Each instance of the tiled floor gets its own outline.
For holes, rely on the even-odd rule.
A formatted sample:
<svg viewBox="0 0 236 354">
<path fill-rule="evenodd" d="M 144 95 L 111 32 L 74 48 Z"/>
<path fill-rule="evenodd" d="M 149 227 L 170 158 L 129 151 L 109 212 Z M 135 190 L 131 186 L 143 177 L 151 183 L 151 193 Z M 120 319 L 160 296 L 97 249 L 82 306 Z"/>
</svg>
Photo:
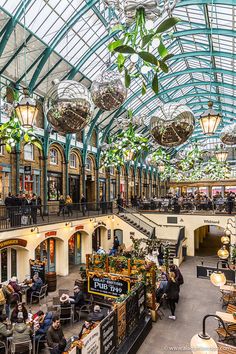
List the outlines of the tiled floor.
<svg viewBox="0 0 236 354">
<path fill-rule="evenodd" d="M 165 314 L 164 318 L 156 323 L 153 323 L 153 327 L 150 333 L 139 350 L 137 354 L 177 354 L 182 353 L 190 354 L 189 344 L 193 335 L 201 331 L 201 325 L 203 316 L 210 313 L 214 314 L 216 310 L 221 310 L 220 295 L 219 289 L 213 286 L 209 280 L 200 279 L 196 278 L 196 265 L 201 263 L 202 257 L 197 257 L 193 258 L 189 258 L 182 264 L 181 269 L 184 276 L 184 283 L 181 288 L 180 299 L 176 312 L 177 319 L 174 321 L 167 319 L 170 313 L 168 309 L 164 310 Z M 64 288 L 68 289 L 72 292 L 75 279 L 77 278 L 77 271 L 75 268 L 68 277 L 59 277 L 58 282 L 58 288 Z M 74 334 L 78 334 L 82 324 L 74 324 L 73 326 L 67 325 L 64 327 L 64 333 L 67 338 Z M 216 320 L 212 319 L 208 319 L 207 324 L 207 332 L 217 340 L 214 330 L 217 326 Z M 204 257 L 204 263 L 210 265 L 216 265 L 217 257 Z M 54 294 L 50 292 L 47 302 L 49 303 Z M 45 305 L 41 305 L 42 309 L 45 310 Z M 43 354 L 47 354 L 46 349 Z"/>
<path fill-rule="evenodd" d="M 211 284 L 209 280 L 196 278 L 196 265 L 200 263 L 201 258 L 196 257 L 194 258 L 190 257 L 182 264 L 181 268 L 184 278 L 184 283 L 181 287 L 180 298 L 176 312 L 176 321 L 170 320 L 168 317 L 170 313 L 169 309 L 164 310 L 165 314 L 164 318 L 156 323 L 153 323 L 153 327 L 149 335 L 144 342 L 137 354 L 177 354 L 181 353 L 187 354 L 191 353 L 189 346 L 190 341 L 193 335 L 201 331 L 202 321 L 203 316 L 207 314 L 215 314 L 215 311 L 221 310 L 220 295 L 219 289 Z M 207 320 L 207 331 L 216 341 L 217 337 L 213 331 L 217 326 L 217 321 L 211 318 Z M 215 264 L 217 259 L 204 257 L 204 262 L 206 265 Z"/>
</svg>

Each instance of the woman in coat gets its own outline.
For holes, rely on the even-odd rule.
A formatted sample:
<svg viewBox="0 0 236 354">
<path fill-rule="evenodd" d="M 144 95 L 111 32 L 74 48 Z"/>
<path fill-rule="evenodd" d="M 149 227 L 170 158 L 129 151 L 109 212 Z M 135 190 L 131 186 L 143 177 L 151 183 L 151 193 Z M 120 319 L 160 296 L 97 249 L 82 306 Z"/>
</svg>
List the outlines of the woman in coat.
<svg viewBox="0 0 236 354">
<path fill-rule="evenodd" d="M 175 278 L 175 274 L 174 272 L 170 272 L 166 291 L 167 297 L 171 312 L 171 314 L 169 317 L 170 319 L 175 320 L 176 318 L 175 313 L 176 303 L 178 303 L 179 297 L 179 285 Z"/>
</svg>

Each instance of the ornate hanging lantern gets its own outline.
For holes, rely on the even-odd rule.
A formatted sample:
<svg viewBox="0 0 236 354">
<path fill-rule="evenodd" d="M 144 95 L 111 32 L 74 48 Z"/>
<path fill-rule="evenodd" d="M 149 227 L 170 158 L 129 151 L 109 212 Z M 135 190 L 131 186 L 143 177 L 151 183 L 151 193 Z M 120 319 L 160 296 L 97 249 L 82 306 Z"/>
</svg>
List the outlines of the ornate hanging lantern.
<svg viewBox="0 0 236 354">
<path fill-rule="evenodd" d="M 230 241 L 229 237 L 224 235 L 224 236 L 221 237 L 221 243 L 225 245 L 229 244 L 230 242 Z"/>
<path fill-rule="evenodd" d="M 89 90 L 83 85 L 75 81 L 71 80 L 67 80 L 61 81 L 57 80 L 52 87 L 48 92 L 45 99 L 44 104 L 44 110 L 48 120 L 54 129 L 60 132 L 67 133 L 76 133 L 82 130 L 89 124 L 93 114 L 94 107 Z"/>
<path fill-rule="evenodd" d="M 216 112 L 212 107 L 213 107 L 213 102 L 209 100 L 208 105 L 209 109 L 205 111 L 200 117 L 199 121 L 203 134 L 210 135 L 214 135 L 221 121 L 222 117 L 222 115 L 221 114 Z"/>
<path fill-rule="evenodd" d="M 224 128 L 221 133 L 220 138 L 222 142 L 226 145 L 235 145 L 236 143 L 236 123 L 229 125 Z"/>
<path fill-rule="evenodd" d="M 220 162 L 225 162 L 227 159 L 228 155 L 228 151 L 222 147 L 221 148 L 221 149 L 217 151 L 215 151 L 215 155 L 216 159 Z"/>
<path fill-rule="evenodd" d="M 219 249 L 221 250 L 218 250 L 217 254 L 220 259 L 224 259 L 224 260 L 228 259 L 229 255 L 229 253 L 227 249 L 226 250 L 226 246 L 221 246 L 223 247 Z"/>
<path fill-rule="evenodd" d="M 112 111 L 117 109 L 125 102 L 127 95 L 127 90 L 124 85 L 123 80 L 120 74 L 116 72 L 110 71 L 105 71 L 97 77 L 93 82 L 91 87 L 91 91 L 92 99 L 95 105 L 99 108 L 105 111 Z"/>
<path fill-rule="evenodd" d="M 17 115 L 17 116 L 21 123 L 23 127 L 28 129 L 32 128 L 35 119 L 38 113 L 38 110 L 36 100 L 30 97 L 29 96 L 28 90 L 24 89 L 24 95 L 19 101 L 15 103 L 15 111 Z"/>
<path fill-rule="evenodd" d="M 165 147 L 174 147 L 178 146 L 182 144 L 190 137 L 194 130 L 195 124 L 195 120 L 193 112 L 186 106 L 179 103 L 169 103 L 161 107 L 157 112 L 154 117 L 151 118 L 150 125 L 150 132 L 158 144 Z"/>
</svg>

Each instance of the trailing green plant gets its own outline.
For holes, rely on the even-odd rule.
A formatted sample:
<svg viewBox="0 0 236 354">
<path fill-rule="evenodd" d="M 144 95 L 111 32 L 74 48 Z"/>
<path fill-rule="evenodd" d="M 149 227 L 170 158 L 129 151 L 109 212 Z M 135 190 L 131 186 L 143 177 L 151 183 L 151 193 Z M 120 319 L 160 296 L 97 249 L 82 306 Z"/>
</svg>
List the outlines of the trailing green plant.
<svg viewBox="0 0 236 354">
<path fill-rule="evenodd" d="M 10 153 L 14 147 L 22 142 L 29 144 L 33 144 L 42 151 L 42 146 L 41 142 L 37 137 L 34 132 L 33 128 L 27 128 L 23 127 L 16 114 L 15 109 L 13 109 L 10 117 L 8 121 L 0 126 L 0 144 L 5 145 L 7 153 Z M 12 89 L 12 94 L 14 101 L 19 101 L 19 95 L 16 90 Z"/>
<path fill-rule="evenodd" d="M 116 166 L 114 167 L 123 166 L 126 161 L 135 160 L 139 158 L 146 152 L 149 150 L 149 142 L 148 138 L 146 138 L 135 132 L 134 127 L 131 122 L 127 130 L 117 134 L 113 138 L 108 140 L 108 149 L 101 152 L 101 166 L 109 167 Z"/>
<path fill-rule="evenodd" d="M 127 27 L 119 24 L 113 28 L 113 31 L 121 30 L 124 34 L 119 39 L 109 43 L 108 48 L 112 55 L 117 54 L 115 63 L 119 71 L 125 73 L 125 84 L 127 88 L 129 87 L 133 78 L 140 78 L 142 83 L 142 94 L 144 95 L 147 90 L 147 83 L 151 80 L 152 84 L 151 85 L 153 91 L 158 95 L 158 73 L 161 72 L 168 73 L 169 69 L 167 63 L 168 59 L 172 58 L 174 54 L 170 54 L 164 43 L 164 35 L 171 39 L 173 34 L 168 33 L 180 20 L 179 18 L 171 17 L 165 20 L 155 28 L 149 30 L 146 26 L 145 9 L 141 7 L 137 9 L 135 23 L 132 27 Z M 153 50 L 157 51 L 157 55 L 153 54 Z M 144 76 L 147 74 L 148 77 Z"/>
</svg>

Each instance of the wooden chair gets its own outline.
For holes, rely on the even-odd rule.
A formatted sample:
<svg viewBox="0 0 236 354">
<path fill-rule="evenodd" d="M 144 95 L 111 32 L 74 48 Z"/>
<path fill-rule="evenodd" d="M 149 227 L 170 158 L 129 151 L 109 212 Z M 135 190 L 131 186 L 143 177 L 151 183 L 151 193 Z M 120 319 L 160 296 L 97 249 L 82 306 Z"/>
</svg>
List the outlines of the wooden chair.
<svg viewBox="0 0 236 354">
<path fill-rule="evenodd" d="M 228 304 L 226 311 L 226 312 L 231 314 L 236 313 L 236 306 L 232 304 Z"/>
<path fill-rule="evenodd" d="M 235 342 L 236 340 L 236 325 L 234 324 L 230 325 L 224 327 L 226 328 L 221 327 L 217 328 L 216 331 L 219 337 L 219 341 L 221 342 L 225 342 L 231 341 Z"/>
<path fill-rule="evenodd" d="M 46 298 L 47 296 L 47 289 L 48 285 L 46 284 L 41 287 L 40 291 L 33 291 L 31 295 L 30 304 L 32 304 L 33 298 L 37 298 L 39 302 L 40 305 L 41 303 L 41 299 Z"/>
<path fill-rule="evenodd" d="M 229 345 L 224 343 L 219 342 L 217 343 L 218 349 L 218 354 L 236 354 L 236 347 L 234 346 Z"/>
<path fill-rule="evenodd" d="M 223 294 L 222 299 L 222 308 L 229 305 L 230 304 L 235 305 L 236 303 L 236 293 L 234 292 L 229 292 L 231 293 L 227 293 Z"/>
</svg>

